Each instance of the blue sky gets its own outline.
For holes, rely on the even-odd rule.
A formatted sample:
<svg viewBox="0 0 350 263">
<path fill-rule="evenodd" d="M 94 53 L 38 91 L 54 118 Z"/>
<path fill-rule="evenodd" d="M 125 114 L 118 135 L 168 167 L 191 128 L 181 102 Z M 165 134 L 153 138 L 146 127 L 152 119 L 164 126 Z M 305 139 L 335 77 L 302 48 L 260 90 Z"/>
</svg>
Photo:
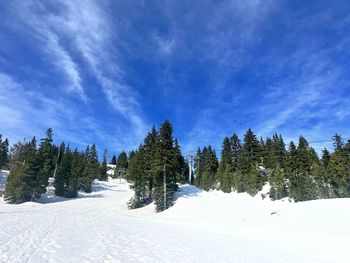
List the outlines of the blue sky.
<svg viewBox="0 0 350 263">
<path fill-rule="evenodd" d="M 235 132 L 241 135 L 250 127 L 259 136 L 270 136 L 273 132 L 282 133 L 286 141 L 295 140 L 301 134 L 311 141 L 328 140 L 336 131 L 348 140 L 350 132 L 350 1 L 276 1 L 272 0 L 218 1 L 38 1 L 0 1 L 0 131 L 13 142 L 36 135 L 40 138 L 48 127 L 53 127 L 56 142 L 63 140 L 82 149 L 88 144 L 96 143 L 100 151 L 106 147 L 111 154 L 137 147 L 153 124 L 159 125 L 166 117 L 174 124 L 174 132 L 184 151 L 211 143 L 219 152 L 223 138 Z M 317 144 L 313 147 L 319 148 L 326 144 Z"/>
</svg>

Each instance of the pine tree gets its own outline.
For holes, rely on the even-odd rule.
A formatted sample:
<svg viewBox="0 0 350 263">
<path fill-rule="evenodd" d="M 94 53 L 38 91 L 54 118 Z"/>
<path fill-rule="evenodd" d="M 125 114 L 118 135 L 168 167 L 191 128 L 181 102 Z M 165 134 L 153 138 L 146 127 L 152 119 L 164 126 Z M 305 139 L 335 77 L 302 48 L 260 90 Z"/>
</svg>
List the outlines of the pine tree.
<svg viewBox="0 0 350 263">
<path fill-rule="evenodd" d="M 239 172 L 241 175 L 242 181 L 241 190 L 246 191 L 252 195 L 253 195 L 262 189 L 264 179 L 262 177 L 259 170 L 257 168 L 258 164 L 260 160 L 260 146 L 255 134 L 253 133 L 251 129 L 249 129 L 244 136 L 244 142 L 239 160 Z"/>
<path fill-rule="evenodd" d="M 331 156 L 329 163 L 327 167 L 327 172 L 329 175 L 329 179 L 331 190 L 331 197 L 337 197 L 335 198 L 344 197 L 350 197 L 350 182 L 349 167 L 350 169 L 348 158 L 349 160 L 349 150 L 346 148 L 344 148 L 344 144 L 342 139 L 340 135 L 336 134 L 333 138 L 334 143 L 334 152 Z"/>
<path fill-rule="evenodd" d="M 166 121 L 161 125 L 159 135 L 160 146 L 159 149 L 159 156 L 161 156 L 159 169 L 160 167 L 163 171 L 155 176 L 155 195 L 154 195 L 156 206 L 156 211 L 162 211 L 170 207 L 173 203 L 174 193 L 176 190 L 176 163 L 174 147 L 174 142 L 172 134 L 172 126 L 168 120 L 164 120 Z"/>
<path fill-rule="evenodd" d="M 99 166 L 97 153 L 96 146 L 92 145 L 90 149 L 90 146 L 87 146 L 84 156 L 84 168 L 82 176 L 80 180 L 80 189 L 81 189 L 85 192 L 90 193 L 92 190 L 92 184 L 93 180 L 99 178 Z"/>
<path fill-rule="evenodd" d="M 78 193 L 79 183 L 80 178 L 83 172 L 84 168 L 83 164 L 84 158 L 83 154 L 79 153 L 77 149 L 76 148 L 72 155 L 71 161 L 71 165 L 70 176 L 69 176 L 65 191 L 64 196 L 68 198 L 72 198 L 77 197 Z"/>
<path fill-rule="evenodd" d="M 144 172 L 145 170 L 145 164 L 144 159 L 145 161 L 145 152 L 142 148 L 138 151 L 134 152 L 134 156 L 130 159 L 128 173 L 127 178 L 133 181 L 133 183 L 131 187 L 134 191 L 134 196 L 128 203 L 129 209 L 139 208 L 149 203 L 150 199 L 149 198 L 149 194 L 147 190 L 147 182 L 145 182 Z"/>
<path fill-rule="evenodd" d="M 72 164 L 72 155 L 71 150 L 62 143 L 60 147 L 61 157 L 62 155 L 60 162 L 58 163 L 55 180 L 54 179 L 55 194 L 58 196 L 65 196 L 66 191 L 67 191 L 69 179 L 71 178 Z"/>
<path fill-rule="evenodd" d="M 230 171 L 232 164 L 232 158 L 231 145 L 230 141 L 228 137 L 225 137 L 222 145 L 221 160 L 219 165 L 219 169 L 218 174 L 220 182 L 220 189 L 224 192 L 231 192 L 232 183 L 230 175 Z"/>
<path fill-rule="evenodd" d="M 34 201 L 41 196 L 36 192 L 38 177 L 37 179 L 38 170 L 36 154 L 36 140 L 34 136 L 30 142 L 22 143 L 20 142 L 14 146 L 12 158 L 12 163 L 10 172 L 5 189 L 5 194 L 4 196 L 5 200 L 11 203 L 21 203 L 29 201 Z"/>
<path fill-rule="evenodd" d="M 103 159 L 101 164 L 100 167 L 100 180 L 105 181 L 107 180 L 107 150 L 105 150 L 103 155 Z"/>
<path fill-rule="evenodd" d="M 272 200 L 277 200 L 283 198 L 287 196 L 286 182 L 285 181 L 284 170 L 277 164 L 275 168 L 272 171 L 269 176 L 269 182 L 271 187 L 270 190 L 269 195 Z"/>
<path fill-rule="evenodd" d="M 9 155 L 8 157 L 9 151 L 8 146 L 9 148 L 9 143 L 7 137 L 3 142 L 2 140 L 2 136 L 0 133 L 0 170 L 5 167 L 9 160 Z"/>
<path fill-rule="evenodd" d="M 176 181 L 182 183 L 186 183 L 186 181 L 188 181 L 188 177 L 189 176 L 185 177 L 185 173 L 187 170 L 187 166 L 184 158 L 181 153 L 181 149 L 177 139 L 175 137 L 174 145 L 175 163 L 176 177 Z M 191 183 L 191 181 L 190 181 L 187 183 Z"/>
<path fill-rule="evenodd" d="M 316 186 L 311 174 L 311 165 L 316 158 L 314 150 L 310 148 L 306 139 L 302 136 L 299 136 L 299 142 L 298 147 L 296 151 L 296 168 L 292 175 L 289 179 L 289 196 L 293 198 L 296 201 L 302 201 L 311 200 L 315 199 L 317 195 L 316 190 Z"/>
<path fill-rule="evenodd" d="M 109 164 L 116 165 L 117 164 L 117 160 L 115 155 L 114 154 Z"/>
<path fill-rule="evenodd" d="M 46 137 L 42 139 L 39 147 L 37 155 L 37 159 L 36 161 L 39 168 L 39 169 L 37 177 L 38 177 L 36 188 L 35 192 L 39 195 L 46 192 L 46 188 L 48 184 L 48 179 L 53 176 L 54 168 L 54 163 L 55 149 L 52 143 L 53 143 L 52 134 L 52 129 L 48 129 L 46 133 Z"/>
<path fill-rule="evenodd" d="M 118 169 L 126 169 L 128 166 L 128 160 L 127 155 L 123 150 L 118 157 L 117 160 L 116 165 Z"/>
</svg>

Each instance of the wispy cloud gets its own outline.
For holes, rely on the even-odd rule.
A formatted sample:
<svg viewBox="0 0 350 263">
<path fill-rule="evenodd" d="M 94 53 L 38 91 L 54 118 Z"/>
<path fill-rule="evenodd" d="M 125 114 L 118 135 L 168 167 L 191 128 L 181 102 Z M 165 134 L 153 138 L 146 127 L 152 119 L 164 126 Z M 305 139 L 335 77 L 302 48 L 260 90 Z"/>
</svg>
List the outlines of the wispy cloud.
<svg viewBox="0 0 350 263">
<path fill-rule="evenodd" d="M 45 51 L 47 56 L 51 57 L 50 62 L 54 64 L 66 77 L 68 84 L 66 87 L 68 91 L 77 93 L 85 103 L 88 99 L 83 88 L 81 75 L 78 64 L 74 60 L 67 48 L 66 48 L 60 43 L 60 39 L 57 33 L 48 21 L 50 18 L 49 14 L 45 13 L 44 7 L 42 3 L 38 1 L 33 2 L 14 2 L 14 8 L 23 22 L 34 32 L 33 37 L 38 39 L 44 46 L 43 51 Z"/>
<path fill-rule="evenodd" d="M 103 8 L 109 8 L 106 2 L 87 1 L 81 2 L 61 2 L 64 11 L 63 14 L 55 15 L 50 18 L 49 23 L 56 27 L 60 31 L 71 38 L 77 51 L 81 54 L 95 77 L 100 84 L 105 95 L 110 104 L 122 115 L 131 122 L 136 130 L 138 135 L 144 135 L 147 127 L 140 113 L 140 108 L 137 99 L 137 94 L 134 89 L 125 83 L 123 67 L 118 56 L 118 50 L 112 45 L 112 41 L 118 41 L 118 29 L 110 26 L 109 15 Z"/>
</svg>

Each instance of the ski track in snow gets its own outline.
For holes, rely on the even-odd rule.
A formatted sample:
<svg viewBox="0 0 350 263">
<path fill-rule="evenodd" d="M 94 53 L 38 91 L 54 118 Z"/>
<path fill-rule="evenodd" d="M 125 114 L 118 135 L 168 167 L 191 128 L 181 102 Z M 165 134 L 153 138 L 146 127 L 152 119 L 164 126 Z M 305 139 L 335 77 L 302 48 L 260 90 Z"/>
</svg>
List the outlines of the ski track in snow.
<svg viewBox="0 0 350 263">
<path fill-rule="evenodd" d="M 348 247 L 350 243 L 350 199 L 321 200 L 301 203 L 290 203 L 286 200 L 274 202 L 267 200 L 262 201 L 258 194 L 254 199 L 245 194 L 226 194 L 217 191 L 203 192 L 192 186 L 182 186 L 174 206 L 161 213 L 154 213 L 154 205 L 134 210 L 128 210 L 126 204 L 133 194 L 126 181 L 111 180 L 107 182 L 94 182 L 94 191 L 90 194 L 80 193 L 77 199 L 68 199 L 53 197 L 51 188 L 39 203 L 26 203 L 19 205 L 8 205 L 0 198 L 0 262 L 178 262 L 350 262 Z"/>
</svg>

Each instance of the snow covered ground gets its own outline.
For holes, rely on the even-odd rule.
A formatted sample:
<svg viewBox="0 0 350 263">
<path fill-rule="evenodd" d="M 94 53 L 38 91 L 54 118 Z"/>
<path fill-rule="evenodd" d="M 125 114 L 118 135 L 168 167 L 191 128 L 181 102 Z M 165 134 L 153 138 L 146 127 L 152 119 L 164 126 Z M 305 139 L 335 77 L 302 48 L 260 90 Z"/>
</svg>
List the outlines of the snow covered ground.
<svg viewBox="0 0 350 263">
<path fill-rule="evenodd" d="M 192 186 L 184 185 L 177 195 L 177 201 L 173 207 L 164 212 L 156 214 L 152 205 L 136 210 L 127 210 L 126 203 L 133 194 L 126 182 L 112 179 L 108 182 L 95 182 L 93 194 L 81 194 L 75 199 L 56 198 L 52 193 L 51 187 L 40 203 L 26 203 L 19 205 L 7 205 L 0 198 L 0 262 L 187 262 L 350 262 L 350 199 L 321 200 L 299 203 L 263 200 L 258 196 L 253 198 L 245 194 L 214 192 L 203 192 Z"/>
</svg>

